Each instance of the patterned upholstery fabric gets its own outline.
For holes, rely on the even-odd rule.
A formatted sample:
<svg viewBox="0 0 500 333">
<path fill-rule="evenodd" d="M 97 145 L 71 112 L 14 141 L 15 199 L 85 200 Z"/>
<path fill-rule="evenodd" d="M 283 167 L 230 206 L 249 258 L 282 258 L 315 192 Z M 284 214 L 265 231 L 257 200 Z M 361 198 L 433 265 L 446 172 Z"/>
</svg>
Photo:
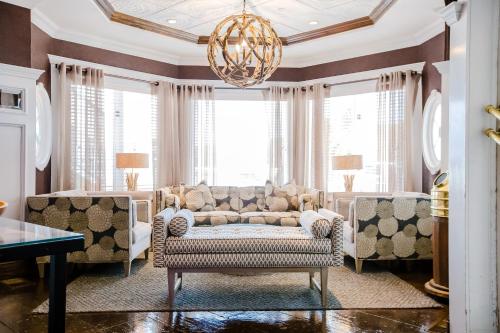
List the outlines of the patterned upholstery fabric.
<svg viewBox="0 0 500 333">
<path fill-rule="evenodd" d="M 215 209 L 219 211 L 233 211 L 237 212 L 240 210 L 239 191 L 239 187 L 221 186 L 212 186 L 210 189 L 213 197 L 215 201 Z"/>
<path fill-rule="evenodd" d="M 332 228 L 331 223 L 325 218 L 316 212 L 309 210 L 311 211 L 306 211 L 301 214 L 300 218 L 300 222 L 303 229 L 315 238 L 319 239 L 326 238 L 330 235 Z"/>
<path fill-rule="evenodd" d="M 331 241 L 328 239 L 314 239 L 301 228 L 291 227 L 283 227 L 264 225 L 223 225 L 210 228 L 191 228 L 188 233 L 181 237 L 167 237 L 165 250 L 167 254 L 194 253 L 246 253 L 250 252 L 275 253 L 317 253 L 326 254 L 331 253 Z"/>
<path fill-rule="evenodd" d="M 430 199 L 422 196 L 416 197 L 406 196 L 402 197 L 388 197 L 384 198 L 368 197 L 356 197 L 355 202 L 355 227 L 356 258 L 365 259 L 427 259 L 432 258 L 432 243 L 431 239 L 433 228 L 430 213 Z"/>
<path fill-rule="evenodd" d="M 265 187 L 265 194 L 266 210 L 273 211 L 299 211 L 299 196 L 305 193 L 305 188 L 301 186 L 296 185 L 294 180 L 291 182 L 282 186 L 275 186 L 269 181 L 267 181 Z"/>
<path fill-rule="evenodd" d="M 211 268 L 215 267 L 226 268 L 242 268 L 257 267 L 261 268 L 272 267 L 317 267 L 340 266 L 343 264 L 343 260 L 338 260 L 333 254 L 284 253 L 201 253 L 203 254 L 194 253 L 192 254 L 185 254 L 165 255 L 165 259 L 168 268 Z"/>
<path fill-rule="evenodd" d="M 209 188 L 206 184 L 202 182 L 194 188 L 190 188 L 184 187 L 183 193 L 185 200 L 185 207 L 181 206 L 181 208 L 186 208 L 194 212 L 197 211 L 211 211 L 215 210 L 215 202 L 211 192 Z"/>
<path fill-rule="evenodd" d="M 187 233 L 189 229 L 193 226 L 195 222 L 194 219 L 193 212 L 187 209 L 183 209 L 175 213 L 170 222 L 168 227 L 170 233 L 174 236 L 180 237 Z"/>
<path fill-rule="evenodd" d="M 175 210 L 179 210 L 181 206 L 179 192 L 177 194 L 173 193 L 173 189 L 170 187 L 164 187 L 156 190 L 154 200 L 155 211 L 160 212 L 167 208 L 172 208 Z"/>
<path fill-rule="evenodd" d="M 241 213 L 241 223 L 252 224 L 265 224 L 285 226 L 290 226 L 295 227 L 300 225 L 300 212 L 296 211 L 290 212 L 251 212 Z"/>
<path fill-rule="evenodd" d="M 193 213 L 195 221 L 195 226 L 200 226 L 204 225 L 209 226 L 214 226 L 224 224 L 229 224 L 240 223 L 240 214 L 236 212 L 232 211 L 212 211 L 210 212 L 195 212 Z"/>
<path fill-rule="evenodd" d="M 175 210 L 172 208 L 168 208 L 163 210 L 157 214 L 153 218 L 153 263 L 154 267 L 164 267 L 165 262 L 164 257 L 165 251 L 164 253 L 165 242 L 167 237 L 170 236 L 168 229 L 168 225 L 175 213 Z"/>
<path fill-rule="evenodd" d="M 241 213 L 270 211 L 266 206 L 265 186 L 238 187 L 226 186 L 210 186 L 210 191 L 213 197 L 215 210 L 220 211 L 232 211 Z M 313 189 L 306 189 L 303 187 L 294 185 L 292 181 L 292 183 L 279 188 L 279 192 L 287 202 L 286 205 L 282 199 L 277 199 L 277 205 L 283 204 L 284 210 L 272 209 L 279 212 L 292 211 L 318 210 L 323 207 L 324 197 L 324 192 Z M 167 208 L 172 208 L 176 210 L 187 208 L 186 203 L 186 194 L 197 188 L 193 186 L 178 185 L 180 186 L 171 186 L 157 189 L 155 195 L 155 204 L 156 214 Z M 297 196 L 288 194 L 297 192 Z M 296 209 L 288 209 L 294 207 Z"/>
<path fill-rule="evenodd" d="M 85 236 L 84 251 L 71 252 L 68 256 L 69 262 L 99 262 L 124 261 L 129 259 L 129 233 L 132 226 L 131 205 L 131 198 L 126 196 L 103 196 L 99 197 L 93 196 L 73 196 L 66 197 L 60 196 L 33 196 L 27 198 L 27 222 L 80 233 Z"/>
</svg>

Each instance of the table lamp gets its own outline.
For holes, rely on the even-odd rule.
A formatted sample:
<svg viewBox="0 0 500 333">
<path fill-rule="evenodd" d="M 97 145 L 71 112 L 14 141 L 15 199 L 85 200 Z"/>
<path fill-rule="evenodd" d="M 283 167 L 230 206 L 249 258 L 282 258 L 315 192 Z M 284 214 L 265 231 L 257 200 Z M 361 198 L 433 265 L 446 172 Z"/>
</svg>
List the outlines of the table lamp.
<svg viewBox="0 0 500 333">
<path fill-rule="evenodd" d="M 131 169 L 131 172 L 126 173 L 126 179 L 128 191 L 136 191 L 137 187 L 138 173 L 134 173 L 134 169 L 141 168 L 149 168 L 149 155 L 146 153 L 116 153 L 116 168 L 125 169 Z"/>
<path fill-rule="evenodd" d="M 363 168 L 362 155 L 344 155 L 342 156 L 333 156 L 332 161 L 333 170 L 359 170 Z M 352 192 L 353 184 L 354 179 L 355 175 L 351 173 L 346 173 L 344 176 L 344 180 L 345 192 Z"/>
</svg>

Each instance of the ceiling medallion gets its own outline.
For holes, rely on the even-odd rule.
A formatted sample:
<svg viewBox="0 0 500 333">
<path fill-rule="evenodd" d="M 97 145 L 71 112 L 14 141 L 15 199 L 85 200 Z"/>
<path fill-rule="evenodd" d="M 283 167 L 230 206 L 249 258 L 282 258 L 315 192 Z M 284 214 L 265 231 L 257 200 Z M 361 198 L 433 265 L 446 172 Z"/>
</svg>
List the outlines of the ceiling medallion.
<svg viewBox="0 0 500 333">
<path fill-rule="evenodd" d="M 245 0 L 242 14 L 227 17 L 218 24 L 210 37 L 208 44 L 208 59 L 211 69 L 225 82 L 242 88 L 261 83 L 270 77 L 280 64 L 282 56 L 282 43 L 269 21 L 261 17 L 245 12 Z"/>
</svg>

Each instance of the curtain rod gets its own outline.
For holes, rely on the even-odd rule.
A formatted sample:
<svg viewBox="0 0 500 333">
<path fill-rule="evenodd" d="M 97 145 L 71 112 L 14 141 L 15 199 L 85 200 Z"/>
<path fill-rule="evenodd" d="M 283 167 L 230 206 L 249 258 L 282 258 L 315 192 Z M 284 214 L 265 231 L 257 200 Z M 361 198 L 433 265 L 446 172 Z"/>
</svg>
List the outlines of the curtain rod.
<svg viewBox="0 0 500 333">
<path fill-rule="evenodd" d="M 152 81 L 130 77 L 111 74 L 104 73 L 104 76 L 134 81 L 139 82 L 148 83 L 157 86 L 159 85 L 159 81 Z M 326 88 L 330 87 L 363 82 L 374 81 L 379 79 L 379 77 L 374 77 L 370 78 L 357 80 L 346 81 L 338 83 L 328 84 L 324 84 L 323 87 Z M 213 90 L 248 90 L 263 91 L 270 90 L 270 88 L 250 88 L 228 87 L 214 87 Z M 60 69 L 60 64 L 55 64 L 56 69 Z M 73 65 L 70 65 L 68 71 L 72 71 Z M 420 74 L 416 71 L 411 71 L 411 74 Z M 304 91 L 307 89 L 303 86 L 302 89 Z M 83 69 L 83 72 L 86 72 L 86 69 Z M 403 75 L 407 75 L 404 72 Z M 289 87 L 284 89 L 290 89 Z"/>
</svg>

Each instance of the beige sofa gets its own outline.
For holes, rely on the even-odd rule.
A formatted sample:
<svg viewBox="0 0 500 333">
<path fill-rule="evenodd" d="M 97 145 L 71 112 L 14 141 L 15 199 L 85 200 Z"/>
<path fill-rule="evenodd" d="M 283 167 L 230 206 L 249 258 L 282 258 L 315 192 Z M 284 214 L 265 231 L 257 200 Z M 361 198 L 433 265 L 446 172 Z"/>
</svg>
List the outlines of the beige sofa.
<svg viewBox="0 0 500 333">
<path fill-rule="evenodd" d="M 26 221 L 59 229 L 81 233 L 85 236 L 84 251 L 77 251 L 68 254 L 68 262 L 81 263 L 97 263 L 122 262 L 124 266 L 125 276 L 129 276 L 131 263 L 139 254 L 144 253 L 147 259 L 151 241 L 152 228 L 151 219 L 151 192 L 101 192 L 63 191 L 43 195 L 31 196 L 27 198 L 27 208 Z M 44 277 L 44 264 L 48 261 L 48 257 L 37 258 L 40 276 Z"/>
<path fill-rule="evenodd" d="M 430 215 L 430 196 L 426 194 L 413 192 L 384 193 L 368 192 L 352 192 L 350 193 L 333 193 L 333 210 L 344 217 L 343 234 L 343 249 L 345 253 L 355 259 L 356 272 L 361 273 L 363 262 L 367 260 L 432 260 L 432 219 Z"/>
</svg>

